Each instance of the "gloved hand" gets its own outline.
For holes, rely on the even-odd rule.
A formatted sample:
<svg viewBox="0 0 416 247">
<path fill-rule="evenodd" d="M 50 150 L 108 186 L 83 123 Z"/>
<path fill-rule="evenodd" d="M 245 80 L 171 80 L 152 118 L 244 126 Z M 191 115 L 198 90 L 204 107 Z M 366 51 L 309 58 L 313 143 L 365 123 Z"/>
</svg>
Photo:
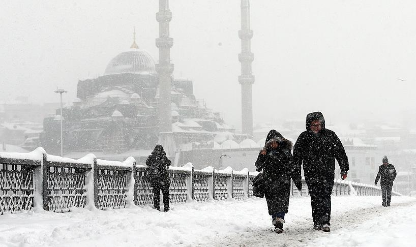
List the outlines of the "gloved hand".
<svg viewBox="0 0 416 247">
<path fill-rule="evenodd" d="M 347 172 L 341 172 L 341 179 L 344 180 L 347 178 Z"/>
</svg>

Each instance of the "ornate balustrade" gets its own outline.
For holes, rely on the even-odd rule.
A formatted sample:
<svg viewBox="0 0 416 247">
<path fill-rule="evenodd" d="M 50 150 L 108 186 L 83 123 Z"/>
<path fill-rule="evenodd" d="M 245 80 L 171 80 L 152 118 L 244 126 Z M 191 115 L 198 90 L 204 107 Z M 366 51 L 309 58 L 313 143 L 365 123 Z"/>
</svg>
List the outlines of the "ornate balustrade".
<svg viewBox="0 0 416 247">
<path fill-rule="evenodd" d="M 86 171 L 91 170 L 92 165 L 87 163 L 77 162 L 71 159 L 62 159 L 61 157 L 43 154 L 43 208 L 48 211 L 61 212 L 68 211 L 73 207 L 85 207 L 87 202 L 86 178 Z"/>
<path fill-rule="evenodd" d="M 335 179 L 332 194 L 334 196 L 352 195 L 363 196 L 381 196 L 381 188 L 377 186 L 371 185 L 352 182 L 344 180 L 339 180 Z M 292 182 L 291 187 L 291 195 L 303 196 L 309 194 L 306 183 L 304 179 L 302 179 L 302 190 L 300 193 Z M 398 196 L 402 195 L 392 190 L 392 195 Z"/>
<path fill-rule="evenodd" d="M 23 159 L 24 158 L 16 160 L 10 157 L 4 157 L 0 156 L 0 213 L 9 212 L 13 212 L 25 210 L 31 210 L 33 207 L 35 191 L 34 186 L 34 173 L 36 168 L 41 166 L 41 160 Z"/>
<path fill-rule="evenodd" d="M 100 160 L 91 154 L 77 160 L 47 154 L 41 147 L 28 154 L 10 153 L 0 153 L 0 213 L 24 211 L 36 208 L 57 212 L 66 212 L 75 207 L 94 207 L 99 209 L 122 208 L 132 205 L 151 205 L 153 201 L 153 191 L 146 174 L 146 166 L 136 165 L 134 158 L 130 157 L 124 162 Z M 233 171 L 230 167 L 224 170 L 216 170 L 211 167 L 196 171 L 190 163 L 182 167 L 173 167 L 169 168 L 170 186 L 170 203 L 183 203 L 189 201 L 205 202 L 210 200 L 243 199 L 253 196 L 252 181 L 258 172 L 250 172 L 246 169 L 239 171 Z M 351 195 L 367 196 L 381 195 L 380 187 L 344 181 L 335 180 L 332 194 L 336 196 Z M 303 179 L 302 192 L 298 191 L 292 183 L 291 187 L 291 195 L 308 196 L 307 185 Z M 394 196 L 400 194 L 393 192 Z"/>
</svg>

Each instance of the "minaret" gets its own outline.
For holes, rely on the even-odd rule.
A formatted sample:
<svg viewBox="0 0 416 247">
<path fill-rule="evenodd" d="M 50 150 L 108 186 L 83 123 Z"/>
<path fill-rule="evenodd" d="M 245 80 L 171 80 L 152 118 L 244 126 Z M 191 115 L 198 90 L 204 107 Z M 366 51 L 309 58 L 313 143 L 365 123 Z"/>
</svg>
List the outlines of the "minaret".
<svg viewBox="0 0 416 247">
<path fill-rule="evenodd" d="M 133 43 L 130 48 L 133 49 L 139 49 L 139 48 L 136 42 L 136 37 L 135 26 L 134 28 L 133 39 Z"/>
<path fill-rule="evenodd" d="M 254 59 L 254 55 L 251 51 L 251 39 L 253 36 L 253 32 L 250 28 L 250 7 L 249 0 L 241 0 L 241 29 L 239 32 L 239 37 L 241 40 L 241 52 L 239 55 L 239 60 L 241 64 L 241 74 L 238 79 L 241 85 L 242 107 L 242 133 L 250 136 L 251 138 L 253 135 L 253 122 L 252 99 L 252 85 L 256 79 L 252 74 L 252 69 L 251 64 Z"/>
<path fill-rule="evenodd" d="M 159 0 L 159 12 L 156 14 L 156 18 L 159 23 L 159 38 L 156 39 L 156 45 L 159 49 L 159 64 L 156 65 L 156 69 L 159 77 L 159 99 L 158 108 L 159 130 L 159 138 L 158 143 L 163 145 L 165 151 L 168 157 L 174 157 L 176 152 L 176 145 L 172 131 L 171 101 L 171 76 L 174 69 L 174 65 L 170 63 L 170 49 L 173 45 L 173 39 L 169 37 L 169 23 L 172 18 L 172 14 L 169 8 L 169 0 Z M 177 163 L 175 158 L 174 165 Z"/>
<path fill-rule="evenodd" d="M 171 107 L 171 75 L 173 71 L 174 67 L 170 62 L 170 49 L 173 45 L 173 39 L 169 37 L 169 23 L 172 18 L 172 14 L 169 8 L 169 0 L 159 0 L 159 11 L 156 15 L 156 18 L 159 23 L 159 38 L 156 39 L 156 45 L 159 49 L 159 64 L 156 65 L 156 69 L 158 74 L 159 80 L 159 132 L 172 132 Z"/>
</svg>

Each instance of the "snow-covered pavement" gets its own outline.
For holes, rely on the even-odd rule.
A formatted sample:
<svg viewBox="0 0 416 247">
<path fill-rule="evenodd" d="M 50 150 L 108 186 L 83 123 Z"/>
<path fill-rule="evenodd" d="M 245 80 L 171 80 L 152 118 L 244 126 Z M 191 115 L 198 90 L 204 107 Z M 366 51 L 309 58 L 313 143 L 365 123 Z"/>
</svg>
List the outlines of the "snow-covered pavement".
<svg viewBox="0 0 416 247">
<path fill-rule="evenodd" d="M 101 246 L 266 246 L 369 246 L 373 247 L 388 246 L 416 246 L 416 198 L 406 197 L 392 197 L 392 207 L 387 208 L 381 207 L 381 197 L 367 197 L 346 196 L 332 198 L 332 224 L 330 233 L 312 230 L 312 223 L 309 197 L 291 197 L 289 213 L 286 217 L 285 232 L 279 235 L 272 231 L 271 219 L 267 213 L 267 207 L 264 199 L 253 198 L 242 201 L 219 201 L 200 203 L 175 204 L 169 213 L 157 212 L 149 207 L 135 207 L 124 209 L 102 211 L 98 210 L 76 209 L 71 213 L 32 212 L 0 216 L 0 246 Z"/>
</svg>

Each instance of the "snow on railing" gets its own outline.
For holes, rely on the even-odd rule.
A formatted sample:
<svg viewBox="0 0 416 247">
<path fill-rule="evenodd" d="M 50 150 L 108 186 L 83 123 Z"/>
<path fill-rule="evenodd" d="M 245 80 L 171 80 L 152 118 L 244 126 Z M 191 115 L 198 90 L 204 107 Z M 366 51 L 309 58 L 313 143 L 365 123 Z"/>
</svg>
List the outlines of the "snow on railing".
<svg viewBox="0 0 416 247">
<path fill-rule="evenodd" d="M 153 191 L 146 173 L 146 166 L 136 164 L 135 158 L 129 157 L 124 162 L 101 160 L 90 154 L 77 160 L 47 154 L 41 147 L 28 154 L 17 153 L 0 153 L 0 213 L 24 211 L 33 209 L 60 212 L 70 211 L 73 207 L 79 207 L 91 209 L 123 208 L 133 205 L 151 205 L 153 201 Z M 179 203 L 194 201 L 202 202 L 211 200 L 244 199 L 253 196 L 252 180 L 259 172 L 249 172 L 247 168 L 236 172 L 230 166 L 223 170 L 217 170 L 212 167 L 208 167 L 201 170 L 195 170 L 192 164 L 188 163 L 182 167 L 169 167 L 169 176 L 171 181 L 170 190 L 170 203 Z M 334 180 L 333 196 L 352 195 L 364 196 L 371 195 L 382 195 L 379 187 L 347 181 Z M 307 186 L 303 178 L 302 192 L 298 191 L 292 182 L 291 191 L 291 196 L 297 195 L 304 196 L 308 195 Z"/>
<path fill-rule="evenodd" d="M 345 180 L 341 180 L 335 179 L 333 188 L 332 193 L 333 196 L 340 196 L 344 195 L 355 196 L 381 196 L 381 188 L 377 186 L 353 182 Z M 292 182 L 291 187 L 291 195 L 302 196 L 309 194 L 306 182 L 304 178 L 302 178 L 302 190 L 300 193 Z M 398 196 L 402 195 L 392 190 L 392 195 Z"/>
</svg>

